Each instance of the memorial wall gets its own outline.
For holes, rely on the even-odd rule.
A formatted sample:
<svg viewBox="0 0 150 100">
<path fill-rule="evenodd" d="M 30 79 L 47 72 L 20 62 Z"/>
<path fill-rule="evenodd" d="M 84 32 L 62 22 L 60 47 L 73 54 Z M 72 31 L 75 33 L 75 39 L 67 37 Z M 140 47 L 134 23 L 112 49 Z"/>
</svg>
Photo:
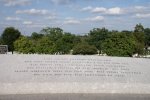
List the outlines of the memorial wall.
<svg viewBox="0 0 150 100">
<path fill-rule="evenodd" d="M 90 99 L 98 100 L 102 97 L 102 100 L 115 100 L 119 98 L 119 100 L 150 100 L 150 59 L 140 58 L 118 57 L 113 57 L 91 56 L 84 56 L 76 55 L 78 56 L 68 55 L 25 55 L 19 54 L 21 55 L 0 55 L 0 100 L 48 100 L 80 100 L 92 100 Z"/>
<path fill-rule="evenodd" d="M 150 83 L 150 76 L 149 74 L 150 70 L 149 63 L 149 59 L 130 58 L 112 57 L 89 56 L 50 56 L 46 55 L 44 56 L 40 56 L 28 55 L 30 56 L 24 55 L 15 55 L 13 56 L 7 56 L 1 57 L 0 76 L 1 83 L 2 82 L 14 82 L 19 81 L 28 82 L 32 81 L 39 82 L 44 82 L 42 81 L 51 82 L 51 81 L 58 82 L 111 82 L 118 83 L 116 82 L 123 83 L 128 83 L 126 82 L 135 83 Z"/>
</svg>

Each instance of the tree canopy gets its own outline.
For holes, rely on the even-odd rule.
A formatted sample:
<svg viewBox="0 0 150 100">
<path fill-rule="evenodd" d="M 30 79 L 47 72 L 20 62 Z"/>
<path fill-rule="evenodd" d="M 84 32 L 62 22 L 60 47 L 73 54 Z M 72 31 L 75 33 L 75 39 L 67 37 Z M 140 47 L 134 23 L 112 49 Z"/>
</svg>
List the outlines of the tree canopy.
<svg viewBox="0 0 150 100">
<path fill-rule="evenodd" d="M 82 43 L 80 43 L 76 45 L 73 49 L 73 54 L 76 55 L 78 54 L 83 55 L 90 55 L 97 54 L 97 48 L 94 46 L 87 44 L 89 43 L 84 42 Z"/>
<path fill-rule="evenodd" d="M 145 41 L 145 45 L 146 47 L 150 46 L 150 28 L 145 28 L 147 29 L 144 29 L 145 36 L 145 40 L 144 43 Z"/>
<path fill-rule="evenodd" d="M 48 37 L 45 36 L 43 37 L 36 42 L 35 48 L 35 52 L 41 54 L 52 54 L 52 51 L 54 47 L 54 42 L 52 41 L 50 41 Z"/>
<path fill-rule="evenodd" d="M 144 28 L 141 24 L 137 24 L 135 27 L 133 34 L 134 36 L 136 41 L 136 45 L 135 52 L 139 54 L 143 54 L 144 50 L 144 41 L 145 39 Z"/>
<path fill-rule="evenodd" d="M 130 37 L 125 34 L 121 33 L 117 33 L 113 34 L 110 38 L 106 39 L 103 43 L 103 52 L 110 56 L 130 56 L 130 58 L 133 54 L 135 49 L 135 43 L 134 38 Z"/>
<path fill-rule="evenodd" d="M 88 39 L 87 39 L 89 44 L 94 45 L 95 45 L 97 49 L 102 50 L 102 42 L 109 37 L 109 33 L 108 29 L 104 28 L 95 28 L 93 29 L 92 29 L 88 35 Z"/>
<path fill-rule="evenodd" d="M 31 53 L 35 53 L 34 49 L 35 45 L 33 45 L 33 42 L 31 40 L 24 36 L 22 36 L 14 42 L 14 47 L 17 52 L 26 54 Z"/>
<path fill-rule="evenodd" d="M 1 36 L 0 39 L 0 45 L 4 44 L 3 43 Z"/>
<path fill-rule="evenodd" d="M 42 33 L 49 37 L 49 39 L 55 42 L 56 41 L 62 37 L 63 35 L 63 30 L 62 29 L 57 27 L 58 28 L 52 28 L 48 27 L 43 29 L 42 28 L 41 33 Z"/>
<path fill-rule="evenodd" d="M 3 44 L 8 45 L 9 52 L 10 51 L 14 52 L 12 51 L 14 51 L 14 47 L 13 43 L 19 38 L 21 34 L 18 29 L 16 29 L 13 27 L 7 27 L 3 32 L 1 38 L 3 42 Z"/>
<path fill-rule="evenodd" d="M 94 28 L 90 30 L 88 34 L 84 35 L 79 35 L 66 32 L 65 33 L 63 29 L 57 27 L 55 28 L 48 27 L 44 28 L 39 32 L 34 32 L 29 36 L 22 36 L 18 29 L 16 29 L 13 27 L 7 27 L 3 32 L 0 39 L 0 44 L 3 45 L 8 45 L 10 51 L 14 50 L 20 53 L 25 53 L 25 54 L 29 53 L 48 54 L 70 54 L 71 51 L 73 51 L 72 53 L 76 55 L 79 54 L 87 55 L 98 54 L 98 50 L 100 54 L 104 53 L 110 56 L 131 56 L 136 53 L 140 55 L 144 54 L 143 50 L 147 50 L 147 49 L 150 45 L 150 28 L 144 28 L 141 24 L 137 24 L 134 29 L 134 31 L 132 31 L 124 30 L 120 32 L 116 30 L 109 30 L 105 28 Z"/>
<path fill-rule="evenodd" d="M 33 40 L 37 40 L 43 37 L 45 35 L 43 34 L 38 34 L 37 32 L 33 32 L 31 35 L 31 37 Z"/>
</svg>

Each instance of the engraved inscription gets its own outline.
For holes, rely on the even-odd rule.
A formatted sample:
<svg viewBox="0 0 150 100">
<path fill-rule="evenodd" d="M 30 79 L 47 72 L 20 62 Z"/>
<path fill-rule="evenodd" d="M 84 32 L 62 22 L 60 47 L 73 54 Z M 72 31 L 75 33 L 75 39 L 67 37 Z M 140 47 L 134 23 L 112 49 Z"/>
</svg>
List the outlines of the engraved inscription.
<svg viewBox="0 0 150 100">
<path fill-rule="evenodd" d="M 0 56 L 1 60 L 1 67 L 0 74 L 1 72 L 0 78 L 1 82 L 53 82 L 91 82 L 112 83 L 148 83 L 150 82 L 150 78 L 149 73 L 150 69 L 149 65 L 150 65 L 149 59 L 128 58 L 116 57 L 111 57 L 91 56 L 77 56 L 65 55 L 61 56 L 57 55 L 58 56 L 48 55 L 2 55 L 4 56 Z"/>
<path fill-rule="evenodd" d="M 104 60 L 100 59 L 89 59 L 83 58 L 85 59 L 80 58 L 76 59 L 72 58 L 68 59 L 68 58 L 61 59 L 59 58 L 55 59 L 51 58 L 46 58 L 43 60 L 25 60 L 24 62 L 26 65 L 27 66 L 23 69 L 16 69 L 15 72 L 18 73 L 27 73 L 37 77 L 39 76 L 46 77 L 83 77 L 113 77 L 117 78 L 137 76 L 142 75 L 143 73 L 139 71 L 134 70 L 134 71 L 129 68 L 132 66 L 127 63 L 123 62 L 117 62 L 107 59 Z"/>
</svg>

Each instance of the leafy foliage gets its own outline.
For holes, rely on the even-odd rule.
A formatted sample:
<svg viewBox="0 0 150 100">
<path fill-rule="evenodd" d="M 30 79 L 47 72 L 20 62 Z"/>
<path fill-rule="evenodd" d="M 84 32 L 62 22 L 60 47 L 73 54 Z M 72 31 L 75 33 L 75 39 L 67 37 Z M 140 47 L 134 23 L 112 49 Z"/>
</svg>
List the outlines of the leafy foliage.
<svg viewBox="0 0 150 100">
<path fill-rule="evenodd" d="M 43 34 L 39 34 L 35 32 L 33 32 L 31 36 L 32 39 L 35 40 L 41 39 L 44 35 Z"/>
<path fill-rule="evenodd" d="M 14 46 L 16 51 L 20 53 L 28 54 L 29 53 L 35 53 L 34 47 L 36 47 L 32 44 L 34 43 L 26 37 L 25 36 L 21 36 L 19 39 L 14 42 Z"/>
<path fill-rule="evenodd" d="M 13 46 L 14 41 L 15 41 L 20 37 L 21 33 L 18 31 L 20 30 L 18 30 L 13 27 L 7 27 L 3 32 L 1 38 L 2 38 L 3 44 L 8 45 L 9 52 L 10 51 L 14 51 L 14 44 Z"/>
<path fill-rule="evenodd" d="M 107 55 L 112 56 L 132 56 L 134 52 L 135 46 L 135 42 L 133 38 L 126 36 L 126 34 L 120 33 L 116 33 L 112 35 L 111 38 L 106 39 L 103 44 L 103 53 L 104 51 Z"/>
<path fill-rule="evenodd" d="M 144 28 L 141 24 L 137 24 L 135 27 L 134 31 L 130 31 L 126 30 L 119 32 L 116 30 L 109 31 L 108 29 L 104 28 L 95 28 L 90 31 L 87 35 L 76 35 L 69 33 L 64 32 L 62 29 L 57 27 L 55 28 L 48 27 L 43 29 L 38 33 L 34 32 L 29 36 L 21 36 L 21 33 L 16 29 L 12 27 L 10 27 L 6 28 L 1 36 L 0 40 L 0 44 L 9 46 L 9 50 L 15 50 L 20 53 L 28 53 L 49 54 L 53 54 L 57 53 L 62 54 L 69 54 L 73 49 L 73 54 L 79 54 L 88 55 L 97 54 L 97 51 L 101 51 L 98 53 L 105 53 L 110 56 L 131 56 L 136 53 L 141 54 L 143 54 L 143 49 L 148 50 L 147 49 L 150 45 L 150 28 L 148 28 L 144 29 Z"/>
<path fill-rule="evenodd" d="M 134 36 L 136 40 L 136 47 L 135 52 L 139 54 L 143 54 L 144 50 L 143 52 L 144 48 L 144 42 L 145 38 L 144 29 L 142 25 L 141 24 L 137 24 L 133 33 Z"/>
<path fill-rule="evenodd" d="M 135 26 L 134 32 L 144 32 L 144 28 L 143 25 L 140 24 L 142 23 L 138 24 Z"/>
<path fill-rule="evenodd" d="M 105 39 L 109 37 L 109 31 L 107 29 L 103 28 L 102 29 L 98 28 L 94 28 L 93 31 L 92 29 L 88 35 L 88 43 L 92 45 L 95 45 L 98 50 L 99 48 L 100 52 L 102 49 L 102 43 Z"/>
<path fill-rule="evenodd" d="M 41 33 L 46 34 L 47 38 L 48 36 L 50 40 L 55 42 L 56 41 L 62 37 L 63 35 L 63 30 L 60 28 L 52 28 L 48 27 L 43 29 L 42 28 Z"/>
<path fill-rule="evenodd" d="M 43 36 L 45 37 L 43 37 L 36 42 L 35 51 L 36 53 L 41 54 L 51 54 L 52 52 L 53 46 L 54 48 L 54 43 L 53 42 L 48 39 L 50 38 Z"/>
<path fill-rule="evenodd" d="M 146 28 L 144 31 L 145 35 L 145 45 L 146 47 L 150 46 L 150 28 Z"/>
<path fill-rule="evenodd" d="M 84 42 L 82 43 L 80 43 L 73 48 L 73 54 L 76 55 L 78 54 L 87 55 L 97 54 L 97 50 L 95 46 L 89 45 L 88 43 Z"/>
<path fill-rule="evenodd" d="M 1 36 L 0 39 L 0 45 L 4 44 L 3 43 Z"/>
<path fill-rule="evenodd" d="M 64 33 L 62 37 L 58 40 L 55 42 L 55 45 L 53 51 L 54 53 L 57 52 L 64 54 L 66 54 L 70 53 L 70 51 L 76 44 L 80 42 L 80 39 L 78 38 L 74 35 L 70 33 Z"/>
</svg>

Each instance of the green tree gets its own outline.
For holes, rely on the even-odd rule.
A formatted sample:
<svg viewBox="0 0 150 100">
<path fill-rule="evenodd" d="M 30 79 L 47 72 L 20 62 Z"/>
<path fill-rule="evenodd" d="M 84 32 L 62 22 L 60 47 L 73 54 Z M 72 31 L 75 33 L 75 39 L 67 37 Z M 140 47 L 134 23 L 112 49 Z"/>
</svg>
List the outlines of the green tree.
<svg viewBox="0 0 150 100">
<path fill-rule="evenodd" d="M 39 34 L 35 32 L 33 32 L 31 36 L 32 39 L 36 40 L 40 39 L 45 35 L 43 34 Z"/>
<path fill-rule="evenodd" d="M 134 31 L 135 32 L 144 32 L 144 28 L 142 24 L 140 23 L 136 25 Z"/>
<path fill-rule="evenodd" d="M 13 27 L 9 27 L 5 28 L 5 29 L 2 34 L 2 40 L 5 45 L 9 45 L 8 46 L 9 51 L 12 51 L 12 54 L 14 50 L 14 46 L 13 43 L 19 38 L 21 34 L 18 29 L 16 29 Z"/>
<path fill-rule="evenodd" d="M 95 47 L 101 51 L 102 49 L 102 45 L 103 41 L 109 37 L 109 33 L 111 33 L 105 28 L 94 28 L 93 31 L 92 29 L 88 35 L 88 43 L 91 45 L 97 46 Z"/>
<path fill-rule="evenodd" d="M 136 44 L 135 53 L 136 53 L 140 54 L 138 55 L 143 54 L 144 48 L 144 43 L 145 37 L 144 32 L 144 28 L 141 24 L 137 24 L 135 27 L 134 32 L 133 34 L 136 40 Z"/>
<path fill-rule="evenodd" d="M 28 38 L 24 36 L 22 36 L 14 42 L 14 47 L 17 52 L 26 54 L 31 53 L 35 53 L 35 47 L 34 49 L 35 46 L 32 41 Z"/>
<path fill-rule="evenodd" d="M 124 30 L 120 33 L 122 33 L 126 35 L 126 36 L 133 37 L 133 32 L 132 31 Z"/>
<path fill-rule="evenodd" d="M 49 38 L 45 36 L 43 37 L 36 42 L 35 51 L 36 53 L 43 54 L 51 54 L 54 47 L 54 43 L 50 40 L 49 39 Z"/>
<path fill-rule="evenodd" d="M 95 46 L 89 45 L 89 44 L 85 42 L 81 42 L 83 43 L 80 43 L 73 48 L 73 54 L 76 55 L 78 54 L 87 55 L 97 54 L 97 50 Z"/>
<path fill-rule="evenodd" d="M 56 41 L 53 49 L 53 53 L 58 53 L 58 52 L 62 54 L 68 54 L 71 49 L 72 45 L 73 44 L 67 43 L 61 39 L 60 39 Z"/>
<path fill-rule="evenodd" d="M 110 56 L 132 56 L 134 52 L 135 48 L 135 42 L 133 37 L 130 37 L 123 33 L 116 33 L 114 34 L 110 37 L 111 38 L 106 39 L 102 45 L 103 49 L 103 52 Z"/>
<path fill-rule="evenodd" d="M 76 35 L 73 41 L 73 46 L 74 46 L 82 42 L 81 37 L 77 35 Z"/>
<path fill-rule="evenodd" d="M 60 39 L 63 35 L 63 30 L 60 28 L 52 28 L 48 27 L 43 29 L 42 29 L 41 33 L 43 34 L 47 34 L 45 35 L 47 36 L 51 39 L 50 40 L 54 42 Z"/>
<path fill-rule="evenodd" d="M 148 46 L 149 48 L 150 46 L 150 28 L 146 28 L 144 29 L 145 39 L 144 41 L 145 45 L 144 53 L 145 55 L 149 54 Z"/>
<path fill-rule="evenodd" d="M 67 43 L 74 44 L 75 38 L 76 36 L 70 33 L 64 33 L 61 39 L 63 39 L 61 40 Z"/>
<path fill-rule="evenodd" d="M 150 46 L 150 28 L 146 28 L 145 30 L 144 28 L 145 38 L 145 45 L 146 47 Z"/>
<path fill-rule="evenodd" d="M 76 36 L 70 33 L 64 33 L 62 37 L 63 38 L 58 39 L 55 43 L 55 45 L 53 51 L 54 53 L 59 52 L 63 54 L 67 54 L 71 52 L 70 51 L 73 47 L 75 44 L 76 40 Z"/>
<path fill-rule="evenodd" d="M 0 39 L 0 45 L 3 45 L 3 42 L 1 36 Z"/>
</svg>

